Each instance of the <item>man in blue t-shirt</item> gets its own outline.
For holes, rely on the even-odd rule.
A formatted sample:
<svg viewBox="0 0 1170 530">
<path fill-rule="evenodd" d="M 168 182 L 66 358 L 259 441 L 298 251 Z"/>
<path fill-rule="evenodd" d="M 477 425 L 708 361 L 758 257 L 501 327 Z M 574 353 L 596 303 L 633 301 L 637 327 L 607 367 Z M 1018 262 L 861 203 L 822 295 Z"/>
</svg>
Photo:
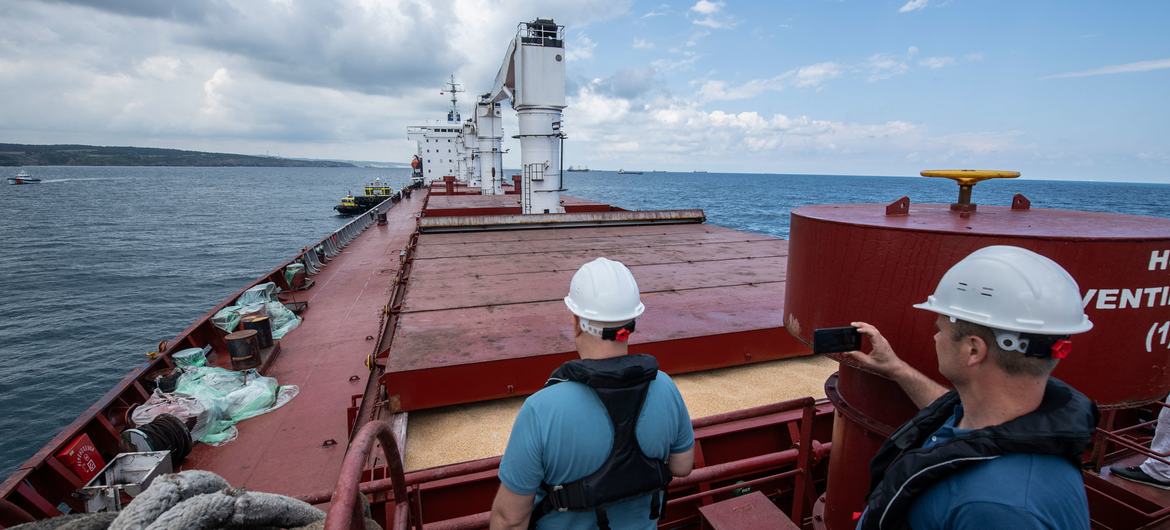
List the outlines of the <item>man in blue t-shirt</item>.
<svg viewBox="0 0 1170 530">
<path fill-rule="evenodd" d="M 492 507 L 491 529 L 526 529 L 536 507 L 538 516 L 544 512 L 539 505 L 549 486 L 569 484 L 595 474 L 619 448 L 614 447 L 615 429 L 609 413 L 595 389 L 574 380 L 550 379 L 550 384 L 526 400 L 516 419 L 499 470 L 501 485 Z M 599 258 L 582 266 L 574 276 L 565 302 L 573 316 L 573 336 L 581 362 L 576 366 L 604 365 L 628 359 L 628 338 L 644 309 L 635 280 L 629 270 L 619 262 Z M 647 356 L 630 356 L 649 359 L 650 367 L 644 379 L 645 397 L 635 425 L 637 449 L 648 459 L 659 463 L 669 475 L 684 477 L 692 471 L 694 435 L 686 405 L 670 377 L 655 369 L 656 363 Z M 655 529 L 657 520 L 650 518 L 654 507 L 664 502 L 657 492 L 648 492 L 604 507 L 604 516 L 612 528 Z M 596 510 L 551 511 L 539 518 L 538 528 L 599 528 Z"/>
<path fill-rule="evenodd" d="M 937 314 L 934 339 L 939 372 L 956 387 L 949 390 L 901 360 L 875 326 L 859 321 L 852 324 L 871 341 L 872 352 L 846 352 L 847 359 L 897 382 L 921 411 L 887 440 L 871 462 L 871 490 L 858 525 L 858 530 L 891 529 L 1089 529 L 1089 513 L 1079 462 L 1097 423 L 1097 409 L 1089 399 L 1049 374 L 1071 350 L 1070 336 L 1093 327 L 1082 308 L 1079 286 L 1063 268 L 1046 257 L 1018 247 L 994 246 L 977 250 L 949 269 L 927 301 L 914 306 Z"/>
</svg>

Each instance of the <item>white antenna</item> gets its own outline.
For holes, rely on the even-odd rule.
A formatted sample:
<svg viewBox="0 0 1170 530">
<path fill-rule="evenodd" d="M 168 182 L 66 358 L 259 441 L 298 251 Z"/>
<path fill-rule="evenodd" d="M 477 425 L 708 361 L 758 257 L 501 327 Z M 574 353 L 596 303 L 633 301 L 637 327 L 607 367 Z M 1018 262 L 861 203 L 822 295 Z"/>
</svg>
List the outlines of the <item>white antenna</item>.
<svg viewBox="0 0 1170 530">
<path fill-rule="evenodd" d="M 452 106 L 448 116 L 448 122 L 456 123 L 462 121 L 457 106 L 457 93 L 465 92 L 461 84 L 456 83 L 452 74 L 446 84 L 444 89 L 439 92 L 445 94 L 450 93 Z"/>
</svg>

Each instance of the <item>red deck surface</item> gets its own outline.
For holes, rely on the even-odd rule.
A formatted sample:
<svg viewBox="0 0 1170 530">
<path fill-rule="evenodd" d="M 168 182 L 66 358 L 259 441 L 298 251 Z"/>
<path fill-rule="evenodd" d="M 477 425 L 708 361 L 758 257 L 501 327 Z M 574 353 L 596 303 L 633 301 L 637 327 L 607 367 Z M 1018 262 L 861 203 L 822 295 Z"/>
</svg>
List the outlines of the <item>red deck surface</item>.
<svg viewBox="0 0 1170 530">
<path fill-rule="evenodd" d="M 572 275 L 581 264 L 601 255 L 629 265 L 638 281 L 647 309 L 631 339 L 632 351 L 655 354 L 666 372 L 685 372 L 807 354 L 807 349 L 783 331 L 782 316 L 787 243 L 780 239 L 703 224 L 690 224 L 438 234 L 422 234 L 383 382 L 388 383 L 392 408 L 409 410 L 522 394 L 537 390 L 553 367 L 574 355 L 570 316 L 562 302 Z"/>
<path fill-rule="evenodd" d="M 521 213 L 521 197 L 517 195 L 445 195 L 433 194 L 430 199 L 425 212 L 430 216 L 467 215 L 490 215 L 517 214 Z M 608 205 L 566 195 L 561 196 L 566 211 L 571 212 L 598 211 L 608 211 L 612 208 Z"/>
<path fill-rule="evenodd" d="M 182 468 L 211 470 L 236 487 L 296 496 L 333 489 L 348 441 L 347 412 L 352 394 L 362 394 L 369 371 L 363 364 L 375 345 L 365 337 L 378 335 L 381 310 L 389 299 L 391 283 L 398 269 L 399 255 L 415 228 L 415 214 L 420 211 L 426 195 L 423 189 L 389 209 L 387 226 L 370 226 L 314 277 L 316 284 L 307 292 L 297 293 L 296 300 L 309 300 L 310 306 L 301 325 L 282 339 L 282 353 L 268 373 L 283 385 L 298 385 L 301 393 L 282 408 L 238 424 L 239 438 L 219 448 L 198 444 Z M 337 443 L 325 447 L 326 440 Z"/>
</svg>

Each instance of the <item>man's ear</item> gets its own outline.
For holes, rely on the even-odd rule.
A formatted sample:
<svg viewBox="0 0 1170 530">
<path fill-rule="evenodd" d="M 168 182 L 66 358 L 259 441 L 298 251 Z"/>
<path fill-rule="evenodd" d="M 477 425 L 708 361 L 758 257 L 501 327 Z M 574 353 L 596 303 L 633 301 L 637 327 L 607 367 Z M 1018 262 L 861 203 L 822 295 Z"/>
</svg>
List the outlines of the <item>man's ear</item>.
<svg viewBox="0 0 1170 530">
<path fill-rule="evenodd" d="M 975 366 L 985 362 L 990 354 L 989 346 L 983 338 L 976 335 L 967 335 L 962 342 L 962 353 L 966 361 L 967 366 Z"/>
<path fill-rule="evenodd" d="M 580 318 L 576 315 L 571 313 L 573 326 L 573 337 L 575 338 L 580 335 L 582 331 L 580 327 Z"/>
</svg>

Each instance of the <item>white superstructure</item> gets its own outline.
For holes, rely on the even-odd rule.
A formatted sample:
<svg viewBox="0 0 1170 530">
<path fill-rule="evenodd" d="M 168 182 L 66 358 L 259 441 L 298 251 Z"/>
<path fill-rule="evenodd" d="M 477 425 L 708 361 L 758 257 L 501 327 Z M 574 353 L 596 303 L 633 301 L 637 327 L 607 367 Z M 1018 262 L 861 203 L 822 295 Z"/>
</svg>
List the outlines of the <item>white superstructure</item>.
<svg viewBox="0 0 1170 530">
<path fill-rule="evenodd" d="M 454 176 L 467 181 L 466 172 L 460 170 L 466 167 L 466 150 L 464 128 L 457 105 L 457 93 L 463 91 L 452 76 L 444 92 L 450 92 L 452 105 L 447 117 L 447 121 L 408 127 L 408 139 L 416 141 L 418 146 L 418 155 L 423 162 L 422 173 L 426 183 L 443 180 L 443 176 Z"/>
</svg>

